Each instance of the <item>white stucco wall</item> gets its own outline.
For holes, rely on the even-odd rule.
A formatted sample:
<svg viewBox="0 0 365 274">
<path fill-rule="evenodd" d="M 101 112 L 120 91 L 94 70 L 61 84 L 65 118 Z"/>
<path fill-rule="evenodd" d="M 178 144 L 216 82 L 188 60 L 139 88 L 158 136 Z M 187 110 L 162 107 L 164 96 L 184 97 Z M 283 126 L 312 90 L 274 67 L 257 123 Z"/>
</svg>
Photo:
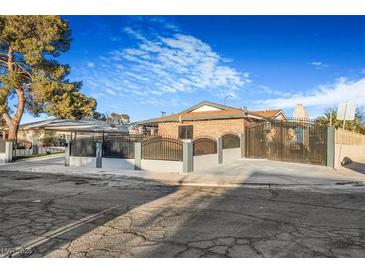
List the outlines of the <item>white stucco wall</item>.
<svg viewBox="0 0 365 274">
<path fill-rule="evenodd" d="M 113 169 L 119 169 L 134 170 L 134 159 L 130 159 L 112 158 L 102 158 L 102 168 Z"/>
<path fill-rule="evenodd" d="M 335 147 L 335 168 L 338 168 L 343 158 L 347 157 L 351 159 L 352 161 L 357 162 L 364 163 L 365 165 L 365 144 L 357 145 L 342 145 L 342 149 L 340 144 L 336 144 Z M 341 156 L 340 153 L 340 149 L 341 151 Z"/>
<path fill-rule="evenodd" d="M 223 163 L 228 163 L 236 160 L 241 158 L 241 148 L 232 148 L 230 149 L 223 149 Z"/>
<path fill-rule="evenodd" d="M 70 166 L 85 167 L 96 167 L 96 157 L 84 157 L 70 156 Z"/>
<path fill-rule="evenodd" d="M 175 161 L 155 160 L 148 160 L 142 159 L 141 164 L 141 168 L 142 170 L 151 171 L 163 172 L 174 173 L 182 173 L 183 171 L 183 162 L 181 161 Z"/>
<path fill-rule="evenodd" d="M 207 154 L 209 155 L 193 156 L 193 170 L 196 171 L 202 170 L 218 166 L 218 154 Z"/>
</svg>

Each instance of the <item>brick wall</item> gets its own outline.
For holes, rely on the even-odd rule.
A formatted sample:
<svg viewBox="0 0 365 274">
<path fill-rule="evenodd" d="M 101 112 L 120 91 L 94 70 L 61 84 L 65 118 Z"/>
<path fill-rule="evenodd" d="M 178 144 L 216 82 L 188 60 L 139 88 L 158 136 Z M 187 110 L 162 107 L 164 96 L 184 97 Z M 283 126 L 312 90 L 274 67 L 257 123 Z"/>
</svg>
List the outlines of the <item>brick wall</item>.
<svg viewBox="0 0 365 274">
<path fill-rule="evenodd" d="M 239 134 L 244 132 L 244 125 L 246 121 L 242 119 L 224 119 L 220 120 L 214 120 L 192 121 L 184 121 L 183 123 L 177 122 L 169 122 L 159 123 L 158 128 L 158 134 L 161 136 L 170 136 L 178 139 L 178 127 L 184 125 L 193 125 L 193 135 L 194 139 L 205 136 L 209 136 L 215 138 L 220 137 L 226 133 L 235 133 Z"/>
</svg>

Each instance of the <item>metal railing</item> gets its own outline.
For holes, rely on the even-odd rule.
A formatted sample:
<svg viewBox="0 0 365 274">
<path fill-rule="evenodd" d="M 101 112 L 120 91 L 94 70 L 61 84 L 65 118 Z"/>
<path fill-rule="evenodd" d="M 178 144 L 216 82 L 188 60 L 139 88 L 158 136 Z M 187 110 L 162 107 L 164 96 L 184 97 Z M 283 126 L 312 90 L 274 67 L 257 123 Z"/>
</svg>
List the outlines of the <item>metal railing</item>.
<svg viewBox="0 0 365 274">
<path fill-rule="evenodd" d="M 240 140 L 239 136 L 238 136 L 234 134 L 227 134 L 223 136 L 222 137 L 222 147 L 223 149 L 238 148 L 240 147 Z"/>
<path fill-rule="evenodd" d="M 217 144 L 216 140 L 208 138 L 200 138 L 193 141 L 193 154 L 194 156 L 198 156 L 210 154 L 216 154 L 217 152 Z"/>
<path fill-rule="evenodd" d="M 148 138 L 142 141 L 142 159 L 157 160 L 161 160 L 182 161 L 183 159 L 183 144 L 180 140 L 170 137 L 162 137 L 158 136 L 156 137 Z"/>
</svg>

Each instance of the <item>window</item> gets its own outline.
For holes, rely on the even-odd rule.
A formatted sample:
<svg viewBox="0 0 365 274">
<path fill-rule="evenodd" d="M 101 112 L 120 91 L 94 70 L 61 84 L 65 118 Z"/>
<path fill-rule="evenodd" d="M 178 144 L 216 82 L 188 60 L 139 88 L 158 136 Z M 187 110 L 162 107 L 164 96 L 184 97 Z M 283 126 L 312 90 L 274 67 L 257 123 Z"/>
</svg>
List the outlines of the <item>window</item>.
<svg viewBox="0 0 365 274">
<path fill-rule="evenodd" d="M 179 126 L 178 130 L 178 134 L 180 139 L 193 139 L 193 126 Z"/>
</svg>

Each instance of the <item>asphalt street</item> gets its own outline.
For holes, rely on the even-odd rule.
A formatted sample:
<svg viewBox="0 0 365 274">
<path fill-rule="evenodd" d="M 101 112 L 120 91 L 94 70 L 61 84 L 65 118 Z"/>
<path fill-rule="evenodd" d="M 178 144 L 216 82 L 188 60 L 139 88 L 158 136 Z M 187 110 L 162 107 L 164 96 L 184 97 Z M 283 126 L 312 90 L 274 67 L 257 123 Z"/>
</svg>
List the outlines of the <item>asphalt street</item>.
<svg viewBox="0 0 365 274">
<path fill-rule="evenodd" d="M 341 185 L 332 189 L 258 186 L 224 187 L 168 186 L 157 182 L 139 182 L 135 180 L 126 181 L 116 178 L 94 178 L 16 171 L 8 171 L 4 166 L 0 171 L 0 255 L 4 257 L 365 257 L 365 185 Z"/>
</svg>

